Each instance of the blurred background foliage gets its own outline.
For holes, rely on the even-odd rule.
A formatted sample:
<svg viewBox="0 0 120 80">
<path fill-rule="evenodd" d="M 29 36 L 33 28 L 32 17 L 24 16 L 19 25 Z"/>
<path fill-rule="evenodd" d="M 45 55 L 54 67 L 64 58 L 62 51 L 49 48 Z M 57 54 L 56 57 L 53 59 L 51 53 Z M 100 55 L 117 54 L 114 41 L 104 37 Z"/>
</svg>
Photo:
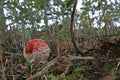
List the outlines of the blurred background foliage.
<svg viewBox="0 0 120 80">
<path fill-rule="evenodd" d="M 21 44 L 19 46 L 23 47 L 28 40 L 35 38 L 41 38 L 45 40 L 49 43 L 51 41 L 57 40 L 66 39 L 69 41 L 70 39 L 69 32 L 70 20 L 71 10 L 73 5 L 73 1 L 69 0 L 46 0 L 48 1 L 42 0 L 5 0 L 1 0 L 0 5 L 1 3 L 1 13 L 3 14 L 0 14 L 1 34 L 2 40 L 5 44 L 10 46 L 8 40 L 10 40 L 12 41 L 11 45 L 13 44 L 15 45 L 16 43 L 14 42 L 17 42 Z M 74 29 L 76 37 L 76 38 L 85 37 L 103 36 L 106 35 L 106 36 L 120 33 L 120 5 L 119 1 L 115 0 L 116 1 L 108 0 L 81 0 L 83 1 L 78 0 L 77 10 L 76 10 L 74 22 Z"/>
</svg>

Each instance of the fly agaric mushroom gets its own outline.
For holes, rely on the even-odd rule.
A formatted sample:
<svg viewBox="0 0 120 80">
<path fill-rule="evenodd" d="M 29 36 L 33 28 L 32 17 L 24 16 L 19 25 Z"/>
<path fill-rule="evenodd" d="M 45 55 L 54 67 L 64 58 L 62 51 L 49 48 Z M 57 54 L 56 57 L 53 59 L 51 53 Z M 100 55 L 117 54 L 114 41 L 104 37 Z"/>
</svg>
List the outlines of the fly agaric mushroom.
<svg viewBox="0 0 120 80">
<path fill-rule="evenodd" d="M 46 43 L 46 42 L 40 39 L 35 39 L 28 41 L 25 47 L 24 46 L 24 50 L 23 54 L 26 60 L 31 63 L 43 63 L 47 62 L 48 58 L 50 54 L 50 49 Z"/>
</svg>

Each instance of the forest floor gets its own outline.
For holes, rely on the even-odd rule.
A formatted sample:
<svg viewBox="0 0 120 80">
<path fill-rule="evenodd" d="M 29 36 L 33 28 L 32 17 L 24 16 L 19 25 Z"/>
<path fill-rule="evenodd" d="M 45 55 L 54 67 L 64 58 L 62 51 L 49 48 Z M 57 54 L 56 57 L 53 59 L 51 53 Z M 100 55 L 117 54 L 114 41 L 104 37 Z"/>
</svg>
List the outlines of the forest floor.
<svg viewBox="0 0 120 80">
<path fill-rule="evenodd" d="M 57 56 L 56 54 L 58 53 L 53 52 L 54 50 L 52 47 L 52 52 L 50 57 L 49 60 L 49 64 L 31 64 L 26 61 L 23 56 L 22 52 L 18 53 L 5 52 L 4 47 L 2 46 L 0 47 L 1 51 L 0 57 L 1 62 L 0 63 L 0 80 L 24 80 L 28 79 L 29 80 L 30 75 L 31 76 L 33 77 L 32 80 L 120 80 L 120 40 L 118 37 L 118 39 L 106 40 L 105 39 L 96 41 L 96 46 L 92 43 L 91 45 L 93 45 L 91 48 L 89 44 L 88 44 L 84 42 L 84 50 L 83 51 L 83 47 L 81 48 L 80 48 L 82 53 L 85 55 L 81 56 L 79 55 L 81 54 L 73 54 L 75 53 L 72 48 L 71 50 L 69 45 L 66 48 L 67 43 L 65 42 L 61 43 L 60 48 L 61 53 L 65 51 L 63 50 L 68 50 L 62 55 L 61 55 L 57 63 L 57 60 L 51 63 L 51 60 L 55 60 L 53 59 Z M 37 76 L 35 76 L 35 74 L 41 72 L 42 72 L 41 74 L 37 74 Z M 77 46 L 79 46 L 83 45 L 81 42 L 80 45 Z M 70 59 L 67 58 L 72 58 L 72 60 Z M 52 44 L 49 46 L 53 46 Z M 89 57 L 93 57 L 92 59 Z M 88 46 L 89 48 L 89 49 L 87 48 Z M 83 59 L 80 58 L 84 57 L 83 58 Z M 78 59 L 76 58 L 79 57 Z M 50 65 L 53 64 L 55 65 Z M 95 44 L 95 41 L 94 42 Z M 34 78 L 36 79 L 33 79 Z"/>
</svg>

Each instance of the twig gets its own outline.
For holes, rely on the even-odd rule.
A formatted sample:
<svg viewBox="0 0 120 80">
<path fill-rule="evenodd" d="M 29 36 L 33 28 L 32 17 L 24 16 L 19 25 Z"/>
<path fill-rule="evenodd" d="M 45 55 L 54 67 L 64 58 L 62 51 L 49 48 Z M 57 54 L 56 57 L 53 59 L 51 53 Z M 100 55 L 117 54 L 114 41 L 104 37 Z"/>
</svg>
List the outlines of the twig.
<svg viewBox="0 0 120 80">
<path fill-rule="evenodd" d="M 5 67 L 4 67 L 2 59 L 0 59 L 1 63 L 2 73 L 3 78 L 2 76 L 3 80 L 7 80 L 5 74 Z"/>
<path fill-rule="evenodd" d="M 11 68 L 12 80 L 16 80 L 15 79 L 13 68 L 13 56 L 11 56 Z"/>
<path fill-rule="evenodd" d="M 84 79 L 83 78 L 83 73 L 80 77 L 80 80 Z"/>
<path fill-rule="evenodd" d="M 84 57 L 78 56 L 70 56 L 71 57 L 68 59 L 72 60 L 79 60 L 83 59 L 88 60 L 93 60 L 95 58 L 91 56 Z"/>
<path fill-rule="evenodd" d="M 115 70 L 116 73 L 120 65 L 120 63 L 119 61 Z"/>
<path fill-rule="evenodd" d="M 9 55 L 21 55 L 21 54 L 9 52 L 3 52 L 4 54 Z"/>
<path fill-rule="evenodd" d="M 28 78 L 25 80 L 31 80 L 39 76 L 40 76 L 46 72 L 58 59 L 68 51 L 66 50 L 63 52 L 59 54 L 61 55 L 59 55 L 48 63 L 46 66 L 47 67 L 44 67 L 41 71 L 36 73 L 37 74 L 32 75 Z"/>
</svg>

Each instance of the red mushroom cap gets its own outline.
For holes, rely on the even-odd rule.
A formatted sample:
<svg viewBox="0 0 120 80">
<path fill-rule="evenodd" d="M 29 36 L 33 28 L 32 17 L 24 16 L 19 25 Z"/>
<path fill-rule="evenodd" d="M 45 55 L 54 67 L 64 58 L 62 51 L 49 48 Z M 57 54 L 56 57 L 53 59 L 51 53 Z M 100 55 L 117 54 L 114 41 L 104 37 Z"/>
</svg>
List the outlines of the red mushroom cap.
<svg viewBox="0 0 120 80">
<path fill-rule="evenodd" d="M 25 47 L 25 53 L 28 54 L 32 53 L 33 52 L 40 51 L 42 47 L 43 48 L 49 47 L 48 46 L 45 41 L 44 41 L 40 39 L 34 39 L 29 41 L 28 41 L 27 45 Z"/>
</svg>

